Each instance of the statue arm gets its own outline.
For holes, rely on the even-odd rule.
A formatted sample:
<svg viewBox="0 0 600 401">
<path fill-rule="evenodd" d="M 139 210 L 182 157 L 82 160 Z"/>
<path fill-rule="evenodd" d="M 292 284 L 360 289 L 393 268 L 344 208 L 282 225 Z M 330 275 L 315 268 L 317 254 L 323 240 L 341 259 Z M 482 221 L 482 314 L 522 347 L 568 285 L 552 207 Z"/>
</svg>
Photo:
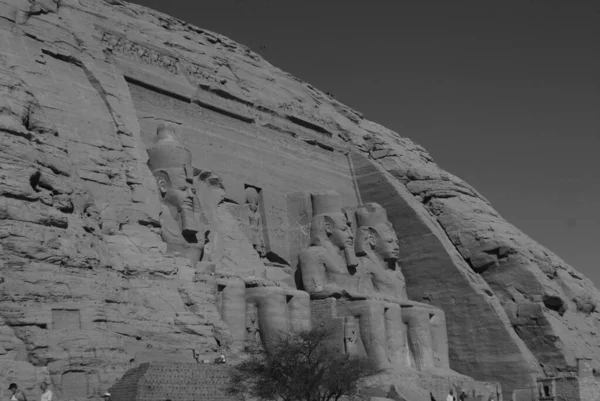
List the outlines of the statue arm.
<svg viewBox="0 0 600 401">
<path fill-rule="evenodd" d="M 320 299 L 335 296 L 347 296 L 348 292 L 340 287 L 335 283 L 327 279 L 328 272 L 328 264 L 332 263 L 327 261 L 327 257 L 321 249 L 317 247 L 310 247 L 299 254 L 299 267 L 301 270 L 302 281 L 304 286 L 304 290 L 310 294 L 312 298 L 318 298 Z"/>
<path fill-rule="evenodd" d="M 303 285 L 306 292 L 313 294 L 322 291 L 325 285 L 325 279 L 324 268 L 321 256 L 317 249 L 313 248 L 308 248 L 299 253 L 299 268 L 301 271 L 301 276 Z"/>
</svg>

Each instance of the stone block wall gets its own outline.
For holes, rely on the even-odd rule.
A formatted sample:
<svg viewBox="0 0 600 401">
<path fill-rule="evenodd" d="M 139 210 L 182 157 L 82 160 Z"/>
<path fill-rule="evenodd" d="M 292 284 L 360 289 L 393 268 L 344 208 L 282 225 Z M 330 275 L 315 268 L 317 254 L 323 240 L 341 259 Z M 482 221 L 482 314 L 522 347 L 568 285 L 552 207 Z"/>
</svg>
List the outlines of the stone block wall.
<svg viewBox="0 0 600 401">
<path fill-rule="evenodd" d="M 587 378 L 579 378 L 579 385 L 580 399 L 587 401 L 596 401 L 600 400 L 600 384 L 596 378 L 592 377 Z"/>
<path fill-rule="evenodd" d="M 584 401 L 584 399 L 581 398 L 579 388 L 579 382 L 578 378 L 574 377 L 563 377 L 555 380 L 555 397 L 550 399 L 557 401 Z M 547 400 L 544 397 L 543 400 Z M 593 401 L 589 400 L 585 399 L 587 401 Z"/>
<path fill-rule="evenodd" d="M 588 375 L 583 377 L 569 376 L 554 378 L 538 379 L 538 389 L 537 396 L 539 401 L 595 401 L 600 400 L 600 382 L 592 375 Z M 514 400 L 532 400 L 537 398 L 535 398 L 513 397 Z"/>
<path fill-rule="evenodd" d="M 511 401 L 531 401 L 535 400 L 534 391 L 533 389 L 529 388 L 525 388 L 523 389 L 516 389 L 512 392 Z"/>
<path fill-rule="evenodd" d="M 209 401 L 232 401 L 236 398 L 226 394 L 229 381 L 229 368 L 225 365 L 186 363 L 146 363 L 128 371 L 119 382 L 118 382 L 109 390 L 114 401 L 163 401 L 167 399 L 182 401 L 204 400 Z"/>
</svg>

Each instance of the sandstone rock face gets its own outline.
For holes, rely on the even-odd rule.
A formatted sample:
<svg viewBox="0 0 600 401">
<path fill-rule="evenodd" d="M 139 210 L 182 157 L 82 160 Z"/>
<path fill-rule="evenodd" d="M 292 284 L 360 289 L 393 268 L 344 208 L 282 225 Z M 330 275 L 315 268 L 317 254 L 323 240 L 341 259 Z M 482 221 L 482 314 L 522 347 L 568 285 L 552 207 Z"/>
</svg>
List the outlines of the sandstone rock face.
<svg viewBox="0 0 600 401">
<path fill-rule="evenodd" d="M 72 0 L 0 0 L 0 342 L 0 386 L 16 380 L 30 398 L 41 379 L 51 380 L 59 396 L 78 398 L 97 397 L 133 366 L 152 361 L 192 362 L 196 351 L 206 354 L 234 350 L 238 337 L 223 320 L 224 276 L 243 278 L 242 288 L 271 288 L 285 298 L 291 295 L 299 253 L 310 245 L 311 194 L 334 189 L 346 208 L 375 201 L 385 208 L 399 240 L 399 259 L 409 299 L 444 310 L 451 369 L 479 380 L 500 380 L 506 393 L 534 386 L 535 379 L 553 373 L 574 371 L 581 355 L 600 363 L 598 290 L 581 274 L 502 219 L 485 198 L 462 180 L 438 168 L 424 149 L 268 63 L 257 54 L 227 38 L 142 7 L 118 1 Z M 161 191 L 148 163 L 148 152 L 160 123 L 171 124 L 202 178 L 201 189 L 209 231 L 204 256 L 195 268 L 188 258 L 169 249 L 161 232 Z M 253 331 L 250 319 L 239 326 L 240 331 Z M 302 302 L 295 310 L 301 315 L 307 306 Z"/>
</svg>

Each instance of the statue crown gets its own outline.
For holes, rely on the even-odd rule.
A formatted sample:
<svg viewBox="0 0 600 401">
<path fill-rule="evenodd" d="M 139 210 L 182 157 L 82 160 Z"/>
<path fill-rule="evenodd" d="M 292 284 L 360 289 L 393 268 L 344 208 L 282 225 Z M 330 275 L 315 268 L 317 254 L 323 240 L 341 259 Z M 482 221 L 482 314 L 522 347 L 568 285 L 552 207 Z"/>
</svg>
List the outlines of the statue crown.
<svg viewBox="0 0 600 401">
<path fill-rule="evenodd" d="M 385 209 L 380 205 L 376 203 L 368 203 L 358 207 L 356 210 L 357 227 L 364 227 L 368 226 L 373 227 L 382 224 L 389 224 L 387 213 Z"/>
<path fill-rule="evenodd" d="M 158 125 L 156 138 L 152 146 L 147 150 L 149 158 L 148 165 L 151 171 L 162 169 L 180 168 L 184 165 L 191 165 L 191 154 L 189 150 L 185 148 L 176 138 L 173 128 L 166 124 L 162 123 Z"/>
<path fill-rule="evenodd" d="M 327 191 L 322 193 L 312 194 L 311 199 L 313 211 L 313 216 L 316 216 L 326 214 L 331 214 L 335 213 L 338 214 L 342 213 L 342 208 L 341 201 L 340 197 L 338 193 L 334 191 Z"/>
</svg>

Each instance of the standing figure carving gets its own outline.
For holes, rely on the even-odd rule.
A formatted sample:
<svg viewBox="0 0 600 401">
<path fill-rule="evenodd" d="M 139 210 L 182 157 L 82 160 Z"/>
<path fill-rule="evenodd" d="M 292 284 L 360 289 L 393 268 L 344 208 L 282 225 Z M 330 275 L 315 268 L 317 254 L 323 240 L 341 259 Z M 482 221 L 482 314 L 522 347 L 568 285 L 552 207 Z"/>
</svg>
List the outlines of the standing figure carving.
<svg viewBox="0 0 600 401">
<path fill-rule="evenodd" d="M 266 253 L 263 236 L 262 225 L 262 217 L 259 208 L 259 199 L 260 197 L 258 191 L 252 187 L 247 187 L 245 191 L 246 199 L 246 203 L 248 210 L 248 226 L 249 238 L 254 248 L 262 259 Z"/>
<path fill-rule="evenodd" d="M 250 344 L 257 344 L 261 342 L 260 332 L 258 310 L 256 304 L 246 304 L 246 332 L 247 330 L 246 342 Z"/>
<path fill-rule="evenodd" d="M 352 317 L 346 317 L 344 320 L 344 350 L 346 354 L 351 355 L 356 355 L 358 352 L 358 331 L 356 325 L 355 319 Z"/>
<path fill-rule="evenodd" d="M 206 234 L 204 219 L 194 185 L 194 169 L 192 165 L 191 153 L 185 148 L 178 141 L 172 128 L 165 124 L 160 124 L 157 129 L 156 139 L 148 151 L 149 158 L 148 165 L 156 179 L 162 205 L 160 216 L 161 232 L 162 238 L 167 244 L 167 253 L 173 253 L 177 252 L 190 259 L 194 266 L 202 259 Z"/>
</svg>

